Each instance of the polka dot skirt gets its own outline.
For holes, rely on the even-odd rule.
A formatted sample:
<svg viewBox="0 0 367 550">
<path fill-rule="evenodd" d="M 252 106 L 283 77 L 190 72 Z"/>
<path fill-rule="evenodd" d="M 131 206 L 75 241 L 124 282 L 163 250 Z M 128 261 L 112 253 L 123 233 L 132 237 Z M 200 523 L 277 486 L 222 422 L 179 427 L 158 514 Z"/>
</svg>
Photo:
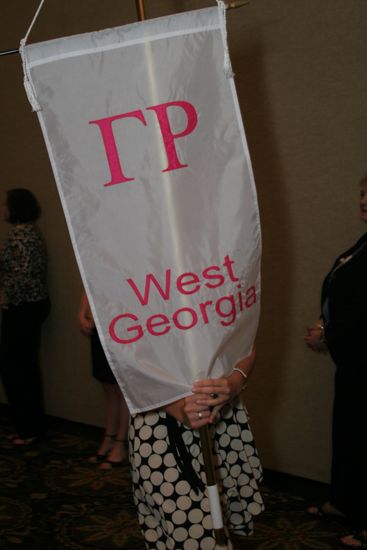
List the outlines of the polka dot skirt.
<svg viewBox="0 0 367 550">
<path fill-rule="evenodd" d="M 145 540 L 147 549 L 162 550 L 214 550 L 215 546 L 208 498 L 206 492 L 195 491 L 179 470 L 168 439 L 166 423 L 166 413 L 162 411 L 150 411 L 132 416 L 130 428 L 130 453 L 135 503 L 137 507 L 139 521 Z M 263 502 L 257 486 L 262 477 L 262 470 L 248 422 L 246 410 L 239 400 L 234 406 L 228 406 L 222 409 L 221 416 L 213 430 L 216 470 L 219 490 L 221 495 L 223 518 L 227 531 L 232 531 L 239 535 L 250 535 L 253 529 L 252 518 L 263 511 Z M 182 436 L 192 460 L 192 466 L 199 477 L 205 482 L 205 478 L 199 433 L 179 424 Z"/>
</svg>

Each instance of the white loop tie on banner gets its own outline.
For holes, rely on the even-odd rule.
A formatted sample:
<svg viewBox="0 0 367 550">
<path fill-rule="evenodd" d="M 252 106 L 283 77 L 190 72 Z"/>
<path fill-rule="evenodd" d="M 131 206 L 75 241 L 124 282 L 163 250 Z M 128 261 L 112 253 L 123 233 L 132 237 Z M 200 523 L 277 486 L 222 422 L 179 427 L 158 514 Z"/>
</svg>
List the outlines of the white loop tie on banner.
<svg viewBox="0 0 367 550">
<path fill-rule="evenodd" d="M 37 100 L 36 96 L 28 69 L 25 59 L 25 53 L 24 49 L 26 45 L 29 35 L 32 29 L 41 10 L 45 0 L 41 0 L 39 5 L 24 38 L 20 42 L 19 52 L 21 56 L 23 68 L 24 76 L 24 86 L 33 111 L 40 111 L 41 108 Z"/>
<path fill-rule="evenodd" d="M 226 6 L 225 2 L 222 0 L 217 0 L 217 3 L 219 11 L 221 24 L 221 30 L 224 48 L 224 70 L 226 78 L 233 78 L 234 74 L 232 68 L 229 53 L 227 37 L 227 33 Z"/>
</svg>

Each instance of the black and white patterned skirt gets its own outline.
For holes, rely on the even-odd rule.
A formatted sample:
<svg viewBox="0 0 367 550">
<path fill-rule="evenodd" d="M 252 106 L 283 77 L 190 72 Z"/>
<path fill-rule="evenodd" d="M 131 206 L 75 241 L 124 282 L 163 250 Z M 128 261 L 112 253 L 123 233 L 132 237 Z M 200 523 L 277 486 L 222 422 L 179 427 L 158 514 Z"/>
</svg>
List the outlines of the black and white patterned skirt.
<svg viewBox="0 0 367 550">
<path fill-rule="evenodd" d="M 134 500 L 137 507 L 139 521 L 144 537 L 147 549 L 162 550 L 215 550 L 215 545 L 207 491 L 195 490 L 179 469 L 168 435 L 166 413 L 159 410 L 137 414 L 131 418 L 130 433 L 130 455 L 134 493 Z M 231 531 L 238 535 L 250 535 L 253 529 L 253 517 L 261 513 L 264 508 L 258 485 L 262 478 L 262 471 L 249 424 L 246 410 L 239 399 L 234 405 L 228 405 L 222 409 L 220 418 L 213 429 L 217 481 L 221 499 L 224 522 L 227 533 Z M 191 459 L 191 463 L 196 474 L 205 482 L 205 477 L 199 432 L 178 423 L 179 429 Z"/>
</svg>

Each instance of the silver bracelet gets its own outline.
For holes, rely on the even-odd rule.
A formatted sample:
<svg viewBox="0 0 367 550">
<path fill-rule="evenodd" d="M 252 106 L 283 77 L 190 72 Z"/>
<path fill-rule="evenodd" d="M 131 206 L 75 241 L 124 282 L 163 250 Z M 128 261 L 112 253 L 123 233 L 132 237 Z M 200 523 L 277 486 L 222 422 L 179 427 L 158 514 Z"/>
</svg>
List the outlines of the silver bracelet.
<svg viewBox="0 0 367 550">
<path fill-rule="evenodd" d="M 240 368 L 234 367 L 232 370 L 232 372 L 239 372 L 242 376 L 244 380 L 244 384 L 242 389 L 243 389 L 247 386 L 248 376 L 245 372 L 243 372 Z"/>
</svg>

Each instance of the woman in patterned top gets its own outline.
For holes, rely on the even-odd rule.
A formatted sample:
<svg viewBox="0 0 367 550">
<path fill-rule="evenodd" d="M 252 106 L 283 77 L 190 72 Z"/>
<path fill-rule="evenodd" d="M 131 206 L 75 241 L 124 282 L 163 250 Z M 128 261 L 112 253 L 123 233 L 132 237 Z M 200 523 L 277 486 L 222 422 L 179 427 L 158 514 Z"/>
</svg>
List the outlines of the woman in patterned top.
<svg viewBox="0 0 367 550">
<path fill-rule="evenodd" d="M 50 305 L 46 280 L 47 264 L 47 253 L 43 238 L 35 224 L 41 213 L 38 201 L 28 189 L 14 189 L 7 192 L 4 207 L 4 219 L 12 225 L 0 254 L 0 303 L 2 310 L 0 356 L 0 373 L 15 425 L 16 433 L 9 437 L 14 445 L 26 445 L 34 442 L 44 430 L 42 383 L 38 357 L 41 337 L 41 325 L 49 313 Z"/>
</svg>

